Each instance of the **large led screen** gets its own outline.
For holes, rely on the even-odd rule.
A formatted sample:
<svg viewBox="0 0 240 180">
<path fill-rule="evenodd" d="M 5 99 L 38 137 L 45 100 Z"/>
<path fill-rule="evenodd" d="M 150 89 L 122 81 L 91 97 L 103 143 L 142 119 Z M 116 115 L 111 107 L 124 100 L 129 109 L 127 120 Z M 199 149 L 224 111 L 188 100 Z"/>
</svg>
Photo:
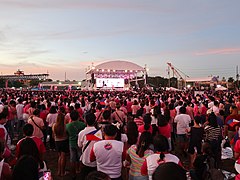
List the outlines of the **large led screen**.
<svg viewBox="0 0 240 180">
<path fill-rule="evenodd" d="M 96 81 L 96 87 L 101 88 L 99 87 L 112 88 L 118 88 L 122 87 L 120 88 L 124 87 L 124 79 L 116 78 L 97 78 Z"/>
</svg>

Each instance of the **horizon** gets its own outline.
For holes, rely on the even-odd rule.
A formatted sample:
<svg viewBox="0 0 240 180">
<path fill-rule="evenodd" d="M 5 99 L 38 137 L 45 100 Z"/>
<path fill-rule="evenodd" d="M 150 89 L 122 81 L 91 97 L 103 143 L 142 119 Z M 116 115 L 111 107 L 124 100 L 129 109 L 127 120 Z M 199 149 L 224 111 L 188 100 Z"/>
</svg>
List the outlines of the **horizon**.
<svg viewBox="0 0 240 180">
<path fill-rule="evenodd" d="M 20 69 L 26 74 L 49 73 L 52 80 L 65 80 L 65 71 L 69 80 L 80 80 L 85 78 L 85 69 L 93 64 L 97 65 L 107 61 L 124 60 L 135 63 L 143 67 L 147 65 L 149 76 L 156 76 L 167 77 L 167 62 L 171 62 L 177 68 L 192 78 L 214 76 L 236 79 L 236 67 L 240 65 L 240 29 L 239 12 L 240 1 L 235 0 L 231 1 L 193 1 L 195 2 L 173 0 L 171 1 L 121 0 L 112 1 L 108 0 L 96 1 L 98 0 L 81 1 L 71 0 L 67 1 L 61 0 L 42 1 L 20 0 L 14 0 L 10 1 L 0 0 L 0 18 L 1 22 L 0 29 L 0 63 L 2 75 L 9 75 Z"/>
</svg>

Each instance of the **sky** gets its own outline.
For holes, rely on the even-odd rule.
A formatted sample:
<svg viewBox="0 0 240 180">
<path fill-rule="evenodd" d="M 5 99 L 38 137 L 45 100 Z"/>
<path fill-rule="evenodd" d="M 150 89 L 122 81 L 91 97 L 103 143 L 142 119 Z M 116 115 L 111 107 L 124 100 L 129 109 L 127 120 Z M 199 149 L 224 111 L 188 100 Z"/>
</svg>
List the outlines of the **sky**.
<svg viewBox="0 0 240 180">
<path fill-rule="evenodd" d="M 18 69 L 24 70 L 25 74 L 44 73 L 49 73 L 51 78 L 55 80 L 64 80 L 66 75 L 68 80 L 81 80 L 85 78 L 85 70 L 90 66 L 113 60 L 126 60 L 137 64 L 143 67 L 146 65 L 149 70 L 148 75 L 153 76 L 160 76 L 167 77 L 167 62 L 171 62 L 176 67 L 190 77 L 206 77 L 210 76 L 231 77 L 236 77 L 236 66 L 240 66 L 240 0 L 196 0 L 192 1 L 186 0 L 69 0 L 0 0 L 0 74 L 12 74 Z"/>
</svg>

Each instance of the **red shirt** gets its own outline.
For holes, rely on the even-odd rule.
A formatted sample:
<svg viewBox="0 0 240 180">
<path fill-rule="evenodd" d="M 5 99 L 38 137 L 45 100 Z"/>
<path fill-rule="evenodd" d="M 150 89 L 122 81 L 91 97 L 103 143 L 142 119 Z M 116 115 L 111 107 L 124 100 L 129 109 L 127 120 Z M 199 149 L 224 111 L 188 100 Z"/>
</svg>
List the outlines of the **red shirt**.
<svg viewBox="0 0 240 180">
<path fill-rule="evenodd" d="M 234 152 L 240 153 L 240 140 L 237 140 L 234 147 Z"/>
<path fill-rule="evenodd" d="M 227 124 L 228 121 L 232 119 L 235 119 L 240 121 L 240 115 L 238 114 L 234 115 L 231 115 L 227 116 L 225 120 L 225 124 Z"/>
<path fill-rule="evenodd" d="M 46 118 L 49 112 L 50 111 L 44 110 L 40 112 L 40 116 L 39 117 L 43 119 L 45 122 L 46 120 Z"/>
<path fill-rule="evenodd" d="M 146 131 L 152 133 L 153 130 L 151 125 L 150 124 L 150 128 L 147 130 L 144 129 L 144 125 L 142 125 L 138 127 L 138 132 L 141 133 L 145 132 Z"/>
<path fill-rule="evenodd" d="M 128 100 L 126 108 L 128 113 L 132 112 L 132 107 L 131 109 L 132 103 L 133 102 L 129 101 Z"/>
<path fill-rule="evenodd" d="M 46 150 L 45 146 L 40 138 L 33 136 L 31 137 L 29 137 L 33 139 L 36 144 L 37 147 L 40 154 L 44 154 L 46 151 Z M 16 146 L 16 152 L 15 154 L 18 159 L 19 157 L 20 145 L 22 141 L 26 138 L 28 138 L 26 137 L 24 138 L 23 138 L 20 140 L 18 142 Z"/>
<path fill-rule="evenodd" d="M 171 127 L 169 123 L 167 125 L 162 127 L 158 126 L 159 133 L 167 138 L 170 138 L 171 136 Z"/>
</svg>

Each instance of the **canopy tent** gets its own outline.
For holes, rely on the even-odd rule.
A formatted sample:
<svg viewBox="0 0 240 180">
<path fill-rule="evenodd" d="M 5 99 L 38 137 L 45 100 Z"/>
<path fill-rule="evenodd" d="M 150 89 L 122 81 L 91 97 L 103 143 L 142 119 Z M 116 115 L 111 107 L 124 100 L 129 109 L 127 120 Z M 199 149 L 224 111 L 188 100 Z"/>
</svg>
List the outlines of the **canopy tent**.
<svg viewBox="0 0 240 180">
<path fill-rule="evenodd" d="M 182 91 L 178 89 L 173 87 L 166 87 L 166 91 Z"/>
<path fill-rule="evenodd" d="M 215 88 L 215 91 L 224 91 L 229 89 L 223 86 L 218 86 L 220 87 Z"/>
</svg>

